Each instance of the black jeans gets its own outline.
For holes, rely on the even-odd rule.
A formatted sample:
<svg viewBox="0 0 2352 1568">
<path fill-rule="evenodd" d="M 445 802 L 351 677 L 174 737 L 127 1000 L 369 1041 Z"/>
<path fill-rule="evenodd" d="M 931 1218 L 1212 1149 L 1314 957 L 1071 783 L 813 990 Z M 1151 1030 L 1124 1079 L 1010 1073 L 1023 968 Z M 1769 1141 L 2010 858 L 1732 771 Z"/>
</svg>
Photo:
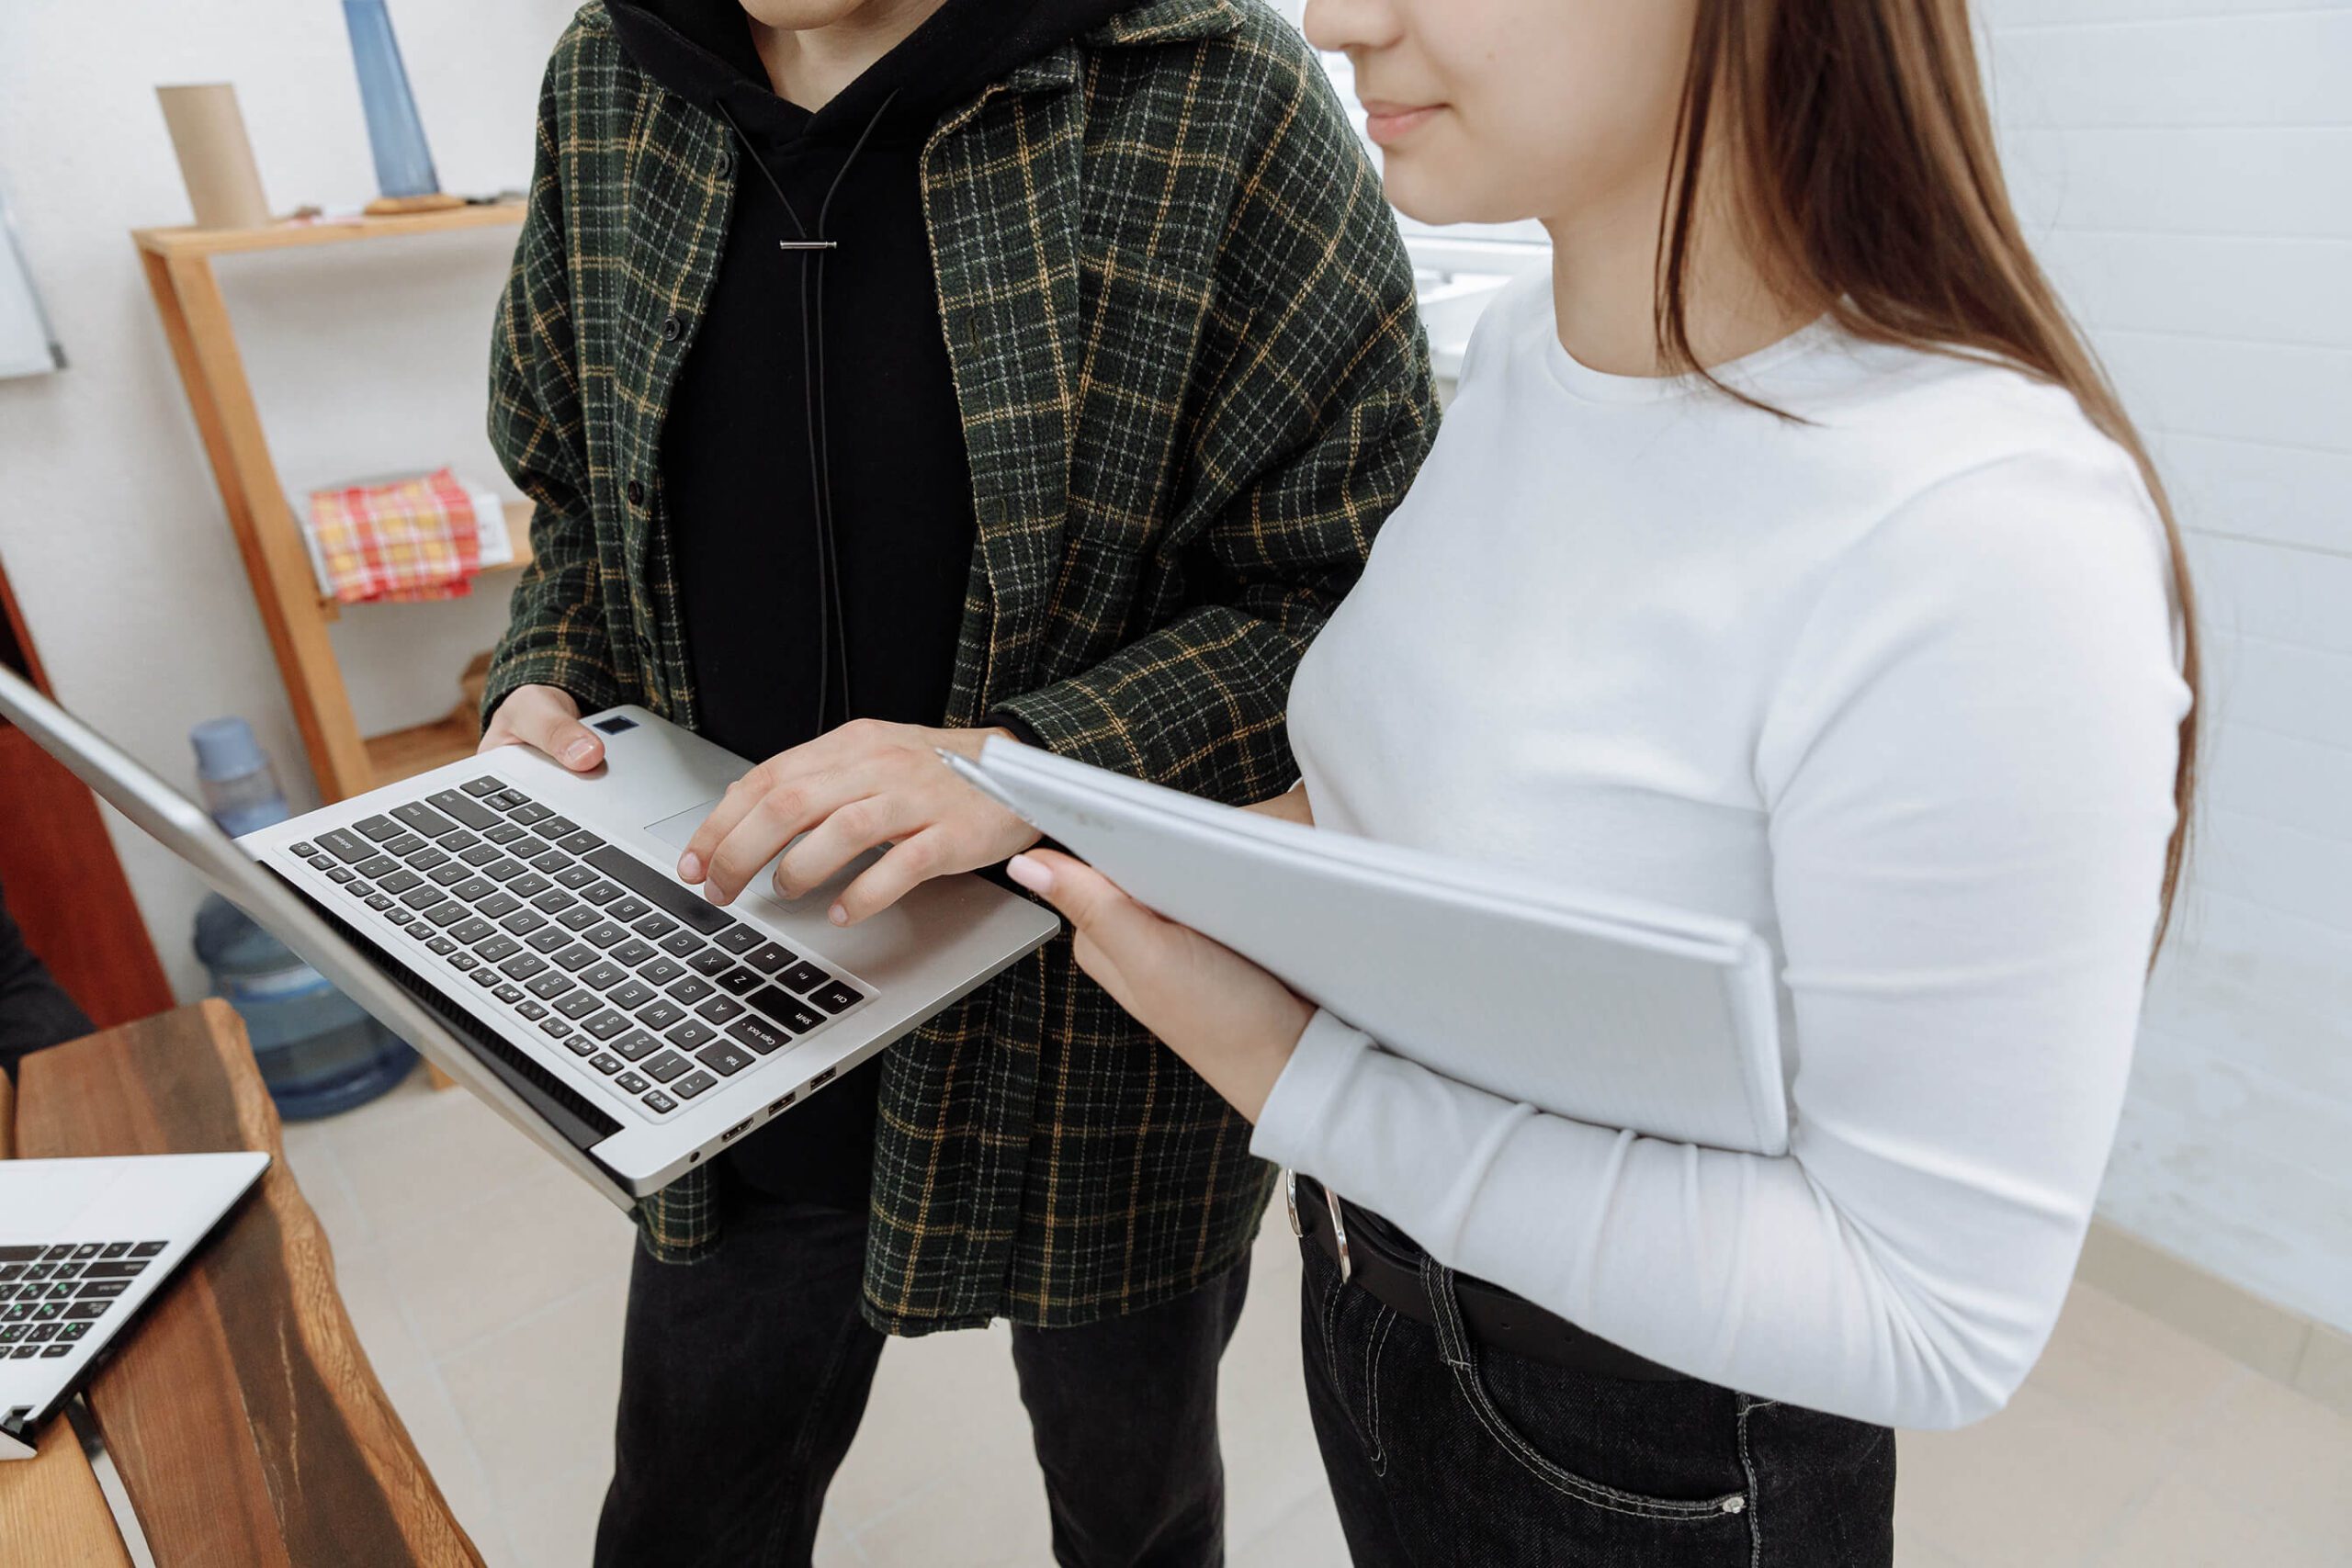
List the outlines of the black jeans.
<svg viewBox="0 0 2352 1568">
<path fill-rule="evenodd" d="M 1587 1375 L 1473 1346 L 1461 1329 L 1451 1273 L 1423 1257 L 1422 1279 L 1436 1326 L 1403 1316 L 1340 1276 L 1321 1247 L 1305 1245 L 1303 1349 L 1310 1410 L 1355 1568 L 1887 1568 L 1894 1561 L 1894 1437 L 1887 1429 L 1744 1394 L 1696 1380 L 1652 1382 Z"/>
<path fill-rule="evenodd" d="M 722 1244 L 695 1265 L 662 1265 L 639 1252 L 633 1269 L 626 1323 L 615 1476 L 602 1512 L 595 1554 L 597 1568 L 775 1568 L 808 1563 L 825 1491 L 855 1434 L 886 1339 L 860 1316 L 865 1215 L 731 1190 Z M 1243 1306 L 1248 1261 L 1172 1303 L 1080 1328 L 1013 1330 L 1012 1354 L 1044 1478 L 1057 1560 L 1067 1568 L 1210 1568 L 1223 1562 L 1224 1491 L 1216 1423 L 1216 1369 Z"/>
</svg>

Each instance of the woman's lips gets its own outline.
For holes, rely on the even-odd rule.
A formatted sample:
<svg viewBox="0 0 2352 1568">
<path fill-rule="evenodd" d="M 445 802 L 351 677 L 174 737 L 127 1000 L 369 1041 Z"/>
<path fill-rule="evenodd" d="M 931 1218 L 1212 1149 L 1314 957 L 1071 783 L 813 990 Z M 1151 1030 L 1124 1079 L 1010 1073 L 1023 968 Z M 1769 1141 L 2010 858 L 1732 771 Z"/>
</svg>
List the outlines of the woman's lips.
<svg viewBox="0 0 2352 1568">
<path fill-rule="evenodd" d="M 1430 119 L 1446 106 L 1441 105 L 1408 105 L 1380 101 L 1366 101 L 1363 105 L 1366 114 L 1366 133 L 1374 142 L 1385 145 L 1399 141 Z"/>
</svg>

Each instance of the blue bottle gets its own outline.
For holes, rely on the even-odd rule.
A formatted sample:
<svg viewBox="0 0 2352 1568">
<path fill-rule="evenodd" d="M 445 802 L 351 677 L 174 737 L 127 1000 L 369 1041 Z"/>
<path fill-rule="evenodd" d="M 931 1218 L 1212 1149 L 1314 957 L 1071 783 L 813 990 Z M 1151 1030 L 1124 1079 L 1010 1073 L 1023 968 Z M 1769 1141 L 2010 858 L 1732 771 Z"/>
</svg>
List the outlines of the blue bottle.
<svg viewBox="0 0 2352 1568">
<path fill-rule="evenodd" d="M 385 197 L 409 197 L 435 194 L 440 187 L 384 0 L 343 0 L 380 192 Z"/>
<path fill-rule="evenodd" d="M 370 1100 L 400 1082 L 414 1066 L 414 1053 L 235 906 L 209 894 L 196 917 L 194 945 L 210 977 L 213 994 L 228 1001 L 244 1020 L 261 1073 L 283 1118 L 299 1121 L 332 1114 Z M 224 830 L 235 837 L 284 820 L 291 815 L 269 761 L 244 719 L 228 716 L 200 724 L 191 733 L 205 806 Z"/>
</svg>

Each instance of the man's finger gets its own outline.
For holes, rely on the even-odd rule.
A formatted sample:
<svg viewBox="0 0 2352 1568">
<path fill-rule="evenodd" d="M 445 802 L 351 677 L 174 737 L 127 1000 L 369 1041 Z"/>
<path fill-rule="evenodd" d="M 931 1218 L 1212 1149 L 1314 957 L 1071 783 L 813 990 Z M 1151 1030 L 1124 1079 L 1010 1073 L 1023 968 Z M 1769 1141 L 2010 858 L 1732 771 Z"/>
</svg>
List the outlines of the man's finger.
<svg viewBox="0 0 2352 1568">
<path fill-rule="evenodd" d="M 829 880 L 857 855 L 928 824 L 910 818 L 904 798 L 879 793 L 842 803 L 819 821 L 805 824 L 795 843 L 790 834 L 779 841 L 790 845 L 777 864 L 773 881 L 777 896 L 791 900 Z"/>
<path fill-rule="evenodd" d="M 896 844 L 888 853 L 851 882 L 835 904 L 839 925 L 853 925 L 888 908 L 925 880 L 942 874 L 948 862 L 950 836 L 938 829 L 927 829 Z"/>
</svg>

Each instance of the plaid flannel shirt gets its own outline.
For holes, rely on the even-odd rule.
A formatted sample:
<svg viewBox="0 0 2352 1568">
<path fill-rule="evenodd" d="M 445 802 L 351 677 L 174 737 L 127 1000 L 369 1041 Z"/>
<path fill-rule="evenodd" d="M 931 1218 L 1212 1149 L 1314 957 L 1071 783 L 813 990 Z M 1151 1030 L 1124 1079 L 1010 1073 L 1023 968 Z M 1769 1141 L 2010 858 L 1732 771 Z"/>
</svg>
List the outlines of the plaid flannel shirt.
<svg viewBox="0 0 2352 1568">
<path fill-rule="evenodd" d="M 1152 0 L 999 81 L 940 123 L 922 148 L 921 175 L 944 331 L 970 457 L 978 534 L 946 724 L 1012 716 L 1057 752 L 1234 804 L 1275 795 L 1294 779 L 1283 717 L 1291 675 L 1427 451 L 1437 416 L 1409 264 L 1373 169 L 1303 39 L 1256 0 Z M 511 474 L 538 504 L 530 564 L 492 669 L 484 712 L 526 682 L 563 687 L 589 708 L 633 700 L 690 728 L 696 720 L 657 462 L 664 409 L 707 299 L 727 229 L 735 161 L 723 126 L 637 71 L 592 3 L 558 44 L 544 86 L 529 207 L 492 345 L 491 435 Z M 1171 1299 L 1238 1261 L 1257 1230 L 1272 1174 L 1248 1153 L 1248 1124 L 1074 966 L 1066 935 L 884 1055 L 865 1288 L 867 1317 L 899 1334 L 1011 1318 L 1069 1326 Z M 640 1205 L 644 1241 L 659 1258 L 687 1261 L 715 1244 L 724 1193 L 704 1171 Z"/>
</svg>

